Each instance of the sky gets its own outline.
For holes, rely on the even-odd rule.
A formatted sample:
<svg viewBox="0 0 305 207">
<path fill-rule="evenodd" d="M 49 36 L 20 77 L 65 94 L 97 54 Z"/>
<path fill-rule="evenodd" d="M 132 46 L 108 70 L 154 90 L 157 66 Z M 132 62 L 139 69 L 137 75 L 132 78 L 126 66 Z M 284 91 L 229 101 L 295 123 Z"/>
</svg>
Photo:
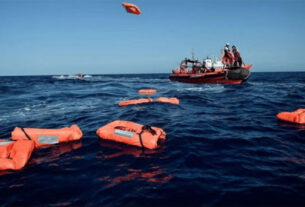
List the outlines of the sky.
<svg viewBox="0 0 305 207">
<path fill-rule="evenodd" d="M 251 70 L 255 72 L 292 71 L 305 71 L 305 1 L 301 0 L 131 0 L 125 1 L 137 5 L 141 11 L 141 15 L 134 15 L 126 12 L 119 0 L 0 0 L 0 76 L 9 75 L 40 75 L 73 74 L 81 72 L 85 74 L 117 74 L 140 73 L 170 73 L 183 58 L 192 56 L 192 51 L 196 52 L 195 57 L 202 61 L 206 56 L 220 58 L 220 51 L 227 42 L 238 48 L 245 63 L 254 65 Z"/>
</svg>

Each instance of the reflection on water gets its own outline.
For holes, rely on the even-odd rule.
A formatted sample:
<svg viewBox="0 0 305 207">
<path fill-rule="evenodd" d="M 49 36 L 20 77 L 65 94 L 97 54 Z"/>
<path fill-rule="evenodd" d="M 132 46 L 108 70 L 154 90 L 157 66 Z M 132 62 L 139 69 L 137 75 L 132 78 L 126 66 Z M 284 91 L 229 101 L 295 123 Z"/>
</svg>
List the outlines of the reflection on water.
<svg viewBox="0 0 305 207">
<path fill-rule="evenodd" d="M 27 165 L 34 165 L 32 164 L 38 165 L 42 163 L 52 162 L 51 165 L 54 166 L 59 166 L 57 162 L 54 162 L 59 160 L 61 155 L 68 153 L 74 150 L 79 149 L 82 147 L 82 140 L 79 140 L 75 141 L 67 142 L 56 144 L 57 145 L 44 146 L 38 149 L 35 149 L 35 157 L 31 158 L 29 164 Z M 70 157 L 74 159 L 79 159 L 79 155 L 75 157 Z"/>
<path fill-rule="evenodd" d="M 128 168 L 127 172 L 123 175 L 117 176 L 107 176 L 97 179 L 100 181 L 105 181 L 109 182 L 106 187 L 113 187 L 118 184 L 125 181 L 132 181 L 137 179 L 141 181 L 143 181 L 155 183 L 164 183 L 168 181 L 174 177 L 172 175 L 168 175 L 166 174 L 166 170 L 165 168 L 161 168 L 158 166 L 154 166 L 152 165 L 150 169 L 146 170 L 146 171 L 139 169 Z"/>
<path fill-rule="evenodd" d="M 305 130 L 305 125 L 303 124 L 290 123 L 288 122 L 278 121 L 278 124 L 283 127 L 289 127 L 298 129 L 303 130 Z"/>
<path fill-rule="evenodd" d="M 163 152 L 165 150 L 165 146 L 164 144 L 160 144 L 158 148 L 153 150 L 126 145 L 121 143 L 113 142 L 107 140 L 103 140 L 99 139 L 98 141 L 101 146 L 104 147 L 108 148 L 115 149 L 115 152 L 107 154 L 103 153 L 103 157 L 107 159 L 115 158 L 118 157 L 126 155 L 132 155 L 135 157 L 141 157 Z"/>
<path fill-rule="evenodd" d="M 105 179 L 111 183 L 106 186 L 111 187 L 124 181 L 131 181 L 136 179 L 140 179 L 145 181 L 148 182 L 163 183 L 171 179 L 174 176 L 168 175 L 164 175 L 166 171 L 165 169 L 161 169 L 156 166 L 155 166 L 151 168 L 151 171 L 147 172 L 143 172 L 142 170 L 136 169 L 128 169 L 129 173 L 123 176 L 120 176 L 111 178 L 107 178 Z"/>
<path fill-rule="evenodd" d="M 30 158 L 24 169 L 19 170 L 21 172 L 27 168 L 33 167 L 34 165 L 38 165 L 42 163 L 51 163 L 48 165 L 52 166 L 57 167 L 59 166 L 57 162 L 60 158 L 60 156 L 64 154 L 80 148 L 82 147 L 82 140 L 78 140 L 76 141 L 66 142 L 57 144 L 55 145 L 43 146 L 37 149 L 34 149 Z M 0 176 L 13 173 L 19 172 L 19 171 L 10 170 L 6 170 L 4 171 L 0 171 Z M 80 159 L 80 156 L 73 156 L 72 159 Z M 17 187 L 14 184 L 13 187 Z"/>
<path fill-rule="evenodd" d="M 28 164 L 21 171 L 8 171 L 0 177 L 0 206 L 60 206 L 64 205 L 79 206 L 234 206 L 304 206 L 305 196 L 304 188 L 305 184 L 305 133 L 304 126 L 276 121 L 276 114 L 281 111 L 292 111 L 305 105 L 305 73 L 253 73 L 247 84 L 237 86 L 227 85 L 199 85 L 170 82 L 167 74 L 147 74 L 96 76 L 79 79 L 45 76 L 29 77 L 0 77 L 0 133 L 2 138 L 8 138 L 15 125 L 36 128 L 58 128 L 76 123 L 82 130 L 84 135 L 82 141 L 58 144 L 34 150 Z M 167 141 L 155 150 L 148 150 L 99 139 L 95 132 L 99 127 L 115 120 L 126 120 L 159 127 L 167 132 Z M 116 104 L 121 100 L 139 98 L 138 90 L 143 88 L 155 88 L 157 93 L 153 98 L 162 97 L 176 97 L 181 101 L 179 106 L 155 103 L 121 108 Z"/>
<path fill-rule="evenodd" d="M 162 168 L 159 166 L 152 164 L 151 163 L 148 169 L 128 168 L 129 163 L 123 163 L 119 162 L 115 171 L 119 173 L 117 176 L 112 176 L 117 174 L 115 174 L 99 178 L 98 181 L 104 181 L 108 182 L 107 187 L 112 187 L 122 182 L 127 181 L 131 181 L 137 179 L 141 181 L 151 182 L 156 183 L 163 183 L 169 180 L 174 176 L 168 175 L 166 168 Z M 154 150 L 144 149 L 137 147 L 126 145 L 119 143 L 99 139 L 99 144 L 103 147 L 110 148 L 113 152 L 108 152 L 102 151 L 98 153 L 97 160 L 102 158 L 107 159 L 112 159 L 124 156 L 129 155 L 133 156 L 137 158 L 142 157 L 148 158 L 148 156 L 159 153 L 163 152 L 165 149 L 165 145 L 160 145 L 160 147 Z"/>
</svg>

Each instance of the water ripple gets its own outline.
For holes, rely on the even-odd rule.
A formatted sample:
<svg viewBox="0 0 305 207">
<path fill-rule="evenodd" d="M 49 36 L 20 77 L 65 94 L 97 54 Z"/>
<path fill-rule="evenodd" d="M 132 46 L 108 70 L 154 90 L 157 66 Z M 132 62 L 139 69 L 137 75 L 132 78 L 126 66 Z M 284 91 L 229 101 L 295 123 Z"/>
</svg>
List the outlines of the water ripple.
<svg viewBox="0 0 305 207">
<path fill-rule="evenodd" d="M 83 79 L 73 76 L 0 77 L 0 130 L 2 138 L 8 138 L 15 126 L 50 128 L 58 128 L 78 123 L 84 134 L 82 141 L 61 144 L 35 150 L 27 166 L 19 172 L 5 171 L 0 173 L 0 206 L 83 206 L 250 206 L 303 206 L 305 202 L 305 126 L 284 123 L 277 121 L 275 115 L 281 111 L 291 111 L 297 108 L 305 108 L 305 73 L 254 73 L 246 84 L 234 86 L 226 85 L 199 85 L 170 82 L 167 74 L 139 75 L 95 75 L 87 76 Z M 108 141 L 100 140 L 95 133 L 97 129 L 114 120 L 128 120 L 163 128 L 167 134 L 167 139 L 157 150 L 142 150 L 138 148 Z M 120 108 L 118 104 L 121 100 L 147 97 L 151 97 L 155 100 L 158 96 L 178 97 L 181 105 L 151 103 Z M 157 90 L 157 94 L 150 96 L 137 94 L 140 88 L 153 88 Z"/>
</svg>

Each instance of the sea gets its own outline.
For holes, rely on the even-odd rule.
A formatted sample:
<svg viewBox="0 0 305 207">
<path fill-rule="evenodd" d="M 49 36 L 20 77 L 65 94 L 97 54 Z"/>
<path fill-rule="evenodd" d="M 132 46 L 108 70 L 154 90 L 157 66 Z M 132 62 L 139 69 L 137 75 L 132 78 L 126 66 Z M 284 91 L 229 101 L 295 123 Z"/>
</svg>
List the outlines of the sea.
<svg viewBox="0 0 305 207">
<path fill-rule="evenodd" d="M 0 171 L 0 206 L 305 206 L 305 126 L 277 121 L 276 114 L 283 111 L 293 111 L 299 108 L 305 108 L 305 72 L 253 72 L 248 81 L 242 85 L 192 84 L 172 82 L 168 79 L 169 74 L 90 75 L 80 78 L 73 75 L 33 76 L 0 76 L 0 138 L 8 139 L 16 126 L 28 128 L 60 128 L 76 124 L 83 130 L 83 138 L 79 141 L 58 144 L 35 149 L 26 166 L 20 171 Z M 125 120 L 161 128 L 167 133 L 166 141 L 154 151 L 102 140 L 96 134 L 95 130 L 115 120 Z M 118 103 L 123 100 L 150 97 L 154 99 L 161 97 L 178 97 L 180 105 L 154 102 L 138 105 L 119 107 Z M 140 95 L 137 90 L 145 88 L 157 89 L 157 93 L 153 95 Z"/>
</svg>

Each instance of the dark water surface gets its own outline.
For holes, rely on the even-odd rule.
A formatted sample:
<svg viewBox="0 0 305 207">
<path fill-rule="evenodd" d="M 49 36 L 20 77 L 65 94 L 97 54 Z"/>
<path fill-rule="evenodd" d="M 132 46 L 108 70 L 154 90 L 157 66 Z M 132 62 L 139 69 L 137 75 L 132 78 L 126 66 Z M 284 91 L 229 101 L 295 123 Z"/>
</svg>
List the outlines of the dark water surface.
<svg viewBox="0 0 305 207">
<path fill-rule="evenodd" d="M 247 84 L 239 85 L 197 85 L 169 82 L 167 74 L 141 75 L 106 75 L 88 76 L 82 80 L 74 77 L 52 76 L 12 77 L 0 77 L 0 138 L 8 138 L 15 126 L 38 128 L 59 128 L 77 123 L 84 133 L 83 139 L 77 142 L 60 144 L 35 150 L 25 168 L 16 172 L 11 171 L 1 172 L 0 179 L 0 206 L 57 206 L 76 205 L 99 206 L 286 206 L 305 206 L 305 127 L 283 123 L 276 120 L 276 114 L 281 111 L 291 111 L 305 106 L 305 73 L 253 73 Z M 95 133 L 98 128 L 110 122 L 118 119 L 156 126 L 164 129 L 167 133 L 167 141 L 157 150 L 145 150 L 143 154 L 140 149 L 110 142 L 101 141 Z M 153 103 L 119 108 L 117 102 L 128 99 L 143 97 L 136 92 L 142 88 L 154 88 L 158 91 L 154 98 L 161 96 L 176 97 L 180 100 L 180 105 Z"/>
</svg>

